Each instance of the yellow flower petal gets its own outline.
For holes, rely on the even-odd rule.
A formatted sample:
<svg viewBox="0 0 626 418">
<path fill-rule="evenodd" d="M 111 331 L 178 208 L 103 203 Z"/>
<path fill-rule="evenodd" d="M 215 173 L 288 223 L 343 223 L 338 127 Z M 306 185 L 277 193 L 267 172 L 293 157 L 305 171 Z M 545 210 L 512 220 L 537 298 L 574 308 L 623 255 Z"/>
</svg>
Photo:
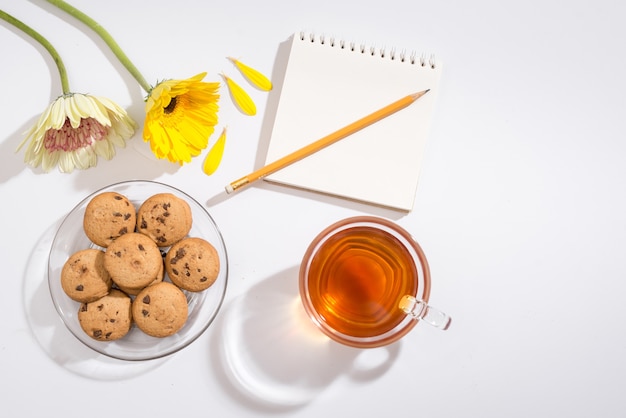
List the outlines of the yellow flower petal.
<svg viewBox="0 0 626 418">
<path fill-rule="evenodd" d="M 244 114 L 252 116 L 256 114 L 256 105 L 246 91 L 230 78 L 224 74 L 222 74 L 230 93 L 232 99 L 235 104 Z"/>
<path fill-rule="evenodd" d="M 266 91 L 270 91 L 272 88 L 272 83 L 267 77 L 257 70 L 247 65 L 232 57 L 227 57 L 236 67 L 247 80 L 254 86 L 261 90 Z"/>
<path fill-rule="evenodd" d="M 203 170 L 205 174 L 210 175 L 214 173 L 217 169 L 222 159 L 225 145 L 226 135 L 226 128 L 224 128 L 220 136 L 216 142 L 209 151 L 205 159 L 203 166 Z"/>
</svg>

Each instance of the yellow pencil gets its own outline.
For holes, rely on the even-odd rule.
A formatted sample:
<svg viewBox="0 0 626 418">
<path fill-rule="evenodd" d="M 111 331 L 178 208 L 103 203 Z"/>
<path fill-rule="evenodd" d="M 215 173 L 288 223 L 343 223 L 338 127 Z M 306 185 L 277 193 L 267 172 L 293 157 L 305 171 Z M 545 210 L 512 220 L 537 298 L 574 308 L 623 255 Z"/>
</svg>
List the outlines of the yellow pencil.
<svg viewBox="0 0 626 418">
<path fill-rule="evenodd" d="M 403 109 L 411 104 L 427 93 L 429 89 L 420 92 L 408 95 L 332 133 L 297 150 L 253 172 L 231 183 L 225 187 L 226 192 L 230 193 L 242 187 L 260 179 L 310 155 L 364 128 L 386 117 Z"/>
</svg>

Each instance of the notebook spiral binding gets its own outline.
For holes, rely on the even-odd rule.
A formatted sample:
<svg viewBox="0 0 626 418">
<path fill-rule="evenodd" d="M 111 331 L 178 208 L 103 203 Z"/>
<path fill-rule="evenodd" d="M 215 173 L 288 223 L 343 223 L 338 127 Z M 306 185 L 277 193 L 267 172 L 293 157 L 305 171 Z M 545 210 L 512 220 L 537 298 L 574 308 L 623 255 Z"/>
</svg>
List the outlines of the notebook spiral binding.
<svg viewBox="0 0 626 418">
<path fill-rule="evenodd" d="M 312 43 L 318 42 L 319 44 L 346 50 L 363 54 L 368 54 L 372 56 L 376 56 L 389 59 L 393 61 L 406 62 L 413 65 L 419 65 L 423 67 L 428 67 L 435 69 L 437 65 L 434 54 L 427 55 L 423 54 L 418 57 L 415 51 L 407 54 L 405 50 L 398 52 L 393 48 L 388 51 L 385 47 L 381 47 L 369 46 L 363 43 L 359 44 L 352 42 L 348 42 L 343 39 L 336 39 L 332 36 L 328 37 L 323 34 L 316 35 L 315 33 L 302 31 L 298 34 L 301 41 L 308 41 Z"/>
</svg>

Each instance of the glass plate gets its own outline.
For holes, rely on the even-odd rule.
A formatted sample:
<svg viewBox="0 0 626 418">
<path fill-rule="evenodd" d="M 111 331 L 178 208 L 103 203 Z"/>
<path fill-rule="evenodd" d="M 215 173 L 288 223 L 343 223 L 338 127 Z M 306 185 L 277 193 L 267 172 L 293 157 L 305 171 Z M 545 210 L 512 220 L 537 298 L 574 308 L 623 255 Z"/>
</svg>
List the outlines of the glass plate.
<svg viewBox="0 0 626 418">
<path fill-rule="evenodd" d="M 126 181 L 107 186 L 93 193 L 80 202 L 65 218 L 57 231 L 52 244 L 48 262 L 48 282 L 53 304 L 64 323 L 74 336 L 88 347 L 104 355 L 123 360 L 148 360 L 163 357 L 179 351 L 193 342 L 208 328 L 215 318 L 223 302 L 227 285 L 228 273 L 228 258 L 223 238 L 215 222 L 202 205 L 185 193 L 173 187 L 153 181 Z M 126 336 L 116 341 L 104 342 L 94 340 L 85 333 L 80 326 L 77 315 L 80 303 L 69 298 L 61 287 L 60 276 L 63 265 L 72 254 L 85 248 L 99 248 L 88 239 L 83 230 L 83 218 L 86 206 L 95 195 L 107 191 L 117 192 L 126 196 L 137 208 L 149 197 L 158 193 L 171 193 L 187 201 L 191 209 L 193 221 L 189 236 L 203 238 L 212 244 L 217 251 L 220 261 L 220 272 L 214 284 L 203 292 L 184 292 L 187 298 L 189 315 L 185 324 L 179 332 L 169 337 L 159 338 L 148 336 L 134 325 Z M 169 281 L 166 272 L 164 280 Z M 167 251 L 167 247 L 160 250 Z"/>
</svg>

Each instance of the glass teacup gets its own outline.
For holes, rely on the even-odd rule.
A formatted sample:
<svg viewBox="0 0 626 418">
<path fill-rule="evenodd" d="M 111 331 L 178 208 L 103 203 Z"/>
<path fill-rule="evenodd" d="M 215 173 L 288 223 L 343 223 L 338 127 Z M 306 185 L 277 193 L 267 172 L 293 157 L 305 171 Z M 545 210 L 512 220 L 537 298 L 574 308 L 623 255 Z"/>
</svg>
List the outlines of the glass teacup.
<svg viewBox="0 0 626 418">
<path fill-rule="evenodd" d="M 307 314 L 320 329 L 333 340 L 351 346 L 362 348 L 378 347 L 395 342 L 408 333 L 420 320 L 444 330 L 449 327 L 451 319 L 448 315 L 428 305 L 431 281 L 428 263 L 422 249 L 406 230 L 386 219 L 369 216 L 360 216 L 345 219 L 329 226 L 316 236 L 306 251 L 300 267 L 299 281 L 301 298 Z"/>
</svg>

